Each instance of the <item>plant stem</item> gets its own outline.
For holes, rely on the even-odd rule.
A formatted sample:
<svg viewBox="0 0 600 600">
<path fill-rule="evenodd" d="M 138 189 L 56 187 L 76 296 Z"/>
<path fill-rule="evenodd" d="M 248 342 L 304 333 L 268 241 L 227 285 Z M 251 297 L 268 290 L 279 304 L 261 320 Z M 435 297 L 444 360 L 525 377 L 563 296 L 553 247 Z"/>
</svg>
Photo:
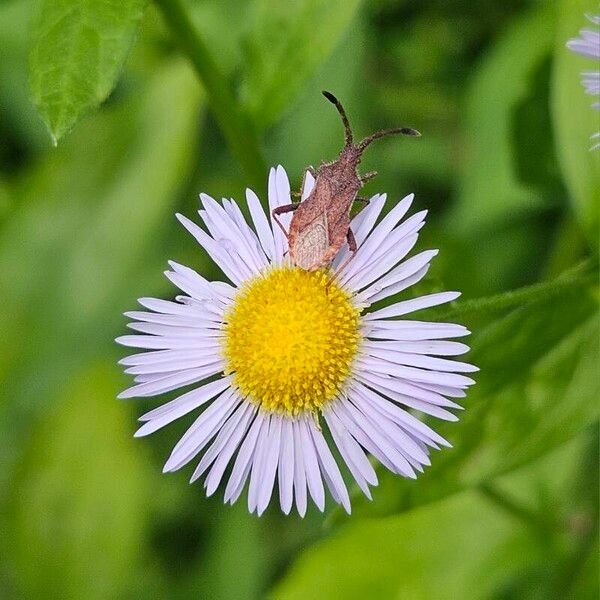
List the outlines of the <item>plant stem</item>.
<svg viewBox="0 0 600 600">
<path fill-rule="evenodd" d="M 264 188 L 266 176 L 266 164 L 262 156 L 257 136 L 250 122 L 235 99 L 226 79 L 194 25 L 182 0 L 154 0 L 161 12 L 176 42 L 192 63 L 205 89 L 211 109 L 232 152 L 240 163 L 252 186 L 259 191 Z"/>
<path fill-rule="evenodd" d="M 597 284 L 598 280 L 597 266 L 588 259 L 552 280 L 535 284 L 518 289 L 488 297 L 464 301 L 440 315 L 435 316 L 439 319 L 446 319 L 459 317 L 465 314 L 474 313 L 481 313 L 517 307 L 529 302 L 558 295 L 569 289 L 589 287 Z"/>
<path fill-rule="evenodd" d="M 482 494 L 514 517 L 531 527 L 544 539 L 548 540 L 548 536 L 552 529 L 552 523 L 546 520 L 542 515 L 537 513 L 529 508 L 517 503 L 514 499 L 510 498 L 491 483 L 489 482 L 483 482 L 477 487 Z"/>
</svg>

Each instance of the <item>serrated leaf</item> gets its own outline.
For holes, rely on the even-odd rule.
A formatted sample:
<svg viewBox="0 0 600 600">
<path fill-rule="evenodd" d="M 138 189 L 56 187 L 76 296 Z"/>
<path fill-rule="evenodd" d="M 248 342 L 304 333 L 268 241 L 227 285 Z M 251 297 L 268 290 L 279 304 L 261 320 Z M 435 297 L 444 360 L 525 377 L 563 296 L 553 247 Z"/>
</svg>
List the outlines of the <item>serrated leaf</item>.
<svg viewBox="0 0 600 600">
<path fill-rule="evenodd" d="M 586 93 L 580 82 L 582 71 L 598 70 L 598 62 L 578 55 L 566 48 L 566 42 L 570 39 L 578 37 L 580 28 L 595 28 L 586 20 L 585 13 L 598 14 L 598 3 L 594 0 L 561 0 L 557 5 L 557 27 L 555 40 L 552 103 L 553 122 L 556 132 L 556 148 L 574 212 L 593 247 L 597 248 L 600 223 L 600 151 L 589 151 L 593 143 L 590 136 L 600 130 L 600 113 L 591 107 L 594 98 Z"/>
<path fill-rule="evenodd" d="M 350 23 L 359 4 L 358 0 L 296 0 L 292 3 L 273 0 L 259 0 L 254 13 L 250 35 L 246 41 L 244 50 L 247 63 L 245 69 L 246 76 L 242 89 L 242 98 L 257 128 L 265 128 L 276 120 L 291 99 L 295 97 L 302 84 L 329 55 Z"/>
<path fill-rule="evenodd" d="M 147 0 L 44 0 L 36 24 L 29 65 L 31 91 L 34 102 L 47 126 L 55 143 L 85 114 L 105 100 L 114 87 L 143 15 Z"/>
</svg>

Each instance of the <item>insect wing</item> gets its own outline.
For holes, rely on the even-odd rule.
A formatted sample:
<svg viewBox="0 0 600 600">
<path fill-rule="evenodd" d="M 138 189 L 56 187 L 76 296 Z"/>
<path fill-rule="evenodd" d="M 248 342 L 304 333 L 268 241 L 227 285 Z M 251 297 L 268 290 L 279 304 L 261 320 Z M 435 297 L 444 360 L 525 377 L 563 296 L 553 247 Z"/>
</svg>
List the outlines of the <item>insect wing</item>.
<svg viewBox="0 0 600 600">
<path fill-rule="evenodd" d="M 296 264 L 301 268 L 308 270 L 312 270 L 321 266 L 323 259 L 329 248 L 329 239 L 327 217 L 325 210 L 299 233 L 295 245 L 294 259 Z"/>
</svg>

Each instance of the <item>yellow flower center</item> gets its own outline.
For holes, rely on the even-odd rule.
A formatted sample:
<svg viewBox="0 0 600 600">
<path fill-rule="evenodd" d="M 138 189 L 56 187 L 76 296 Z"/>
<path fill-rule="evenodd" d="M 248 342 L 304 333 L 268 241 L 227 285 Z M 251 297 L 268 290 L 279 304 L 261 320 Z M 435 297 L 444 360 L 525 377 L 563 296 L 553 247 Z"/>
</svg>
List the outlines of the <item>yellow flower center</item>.
<svg viewBox="0 0 600 600">
<path fill-rule="evenodd" d="M 358 319 L 360 311 L 352 305 L 349 295 L 330 279 L 330 273 L 326 271 L 310 272 L 295 267 L 279 267 L 251 280 L 241 288 L 226 316 L 224 353 L 227 361 L 226 372 L 231 374 L 241 393 L 267 410 L 294 415 L 304 411 L 316 411 L 335 396 L 348 376 L 359 342 Z"/>
</svg>

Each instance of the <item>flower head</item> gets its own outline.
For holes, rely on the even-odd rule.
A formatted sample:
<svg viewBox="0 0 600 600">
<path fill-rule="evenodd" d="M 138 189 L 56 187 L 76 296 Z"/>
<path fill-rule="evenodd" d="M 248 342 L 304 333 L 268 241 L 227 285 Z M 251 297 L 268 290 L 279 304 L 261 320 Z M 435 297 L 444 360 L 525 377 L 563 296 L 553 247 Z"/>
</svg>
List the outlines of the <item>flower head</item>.
<svg viewBox="0 0 600 600">
<path fill-rule="evenodd" d="M 567 41 L 567 47 L 571 50 L 587 58 L 595 59 L 599 64 L 595 70 L 582 72 L 582 84 L 589 95 L 596 96 L 600 96 L 600 30 L 582 29 L 580 32 L 580 37 Z M 596 26 L 600 26 L 600 15 L 597 16 L 587 15 L 588 20 Z M 600 109 L 600 102 L 597 101 L 592 104 L 593 109 Z M 590 137 L 593 139 L 600 139 L 600 131 Z M 600 149 L 600 142 L 594 145 L 591 150 Z"/>
<path fill-rule="evenodd" d="M 323 511 L 326 486 L 333 500 L 351 512 L 347 486 L 330 447 L 330 438 L 350 474 L 368 497 L 378 479 L 366 453 L 370 453 L 391 471 L 411 479 L 429 463 L 429 450 L 450 444 L 415 416 L 414 411 L 446 420 L 457 420 L 451 410 L 473 380 L 461 373 L 476 371 L 474 366 L 448 358 L 467 352 L 467 345 L 445 339 L 462 337 L 469 333 L 462 325 L 407 320 L 409 313 L 455 300 L 459 293 L 444 292 L 399 301 L 373 311 L 370 306 L 408 289 L 424 277 L 437 250 L 427 250 L 405 260 L 417 241 L 426 214 L 424 210 L 404 220 L 414 196 L 405 197 L 376 225 L 387 196 L 376 195 L 351 223 L 359 250 L 344 270 L 334 273 L 350 254 L 346 247 L 335 259 L 332 270 L 306 271 L 289 263 L 286 236 L 265 214 L 256 195 L 247 189 L 247 203 L 254 227 L 249 226 L 237 204 L 229 199 L 220 203 L 202 193 L 200 215 L 206 230 L 179 214 L 178 218 L 220 268 L 229 281 L 209 281 L 190 268 L 171 262 L 167 277 L 185 293 L 173 302 L 148 298 L 138 301 L 148 310 L 125 313 L 134 321 L 128 326 L 140 333 L 117 338 L 121 344 L 148 350 L 122 359 L 128 373 L 135 376 L 135 384 L 119 396 L 123 398 L 154 396 L 186 386 L 194 386 L 175 399 L 143 415 L 136 436 L 144 436 L 206 405 L 170 454 L 163 470 L 175 471 L 202 454 L 191 481 L 205 475 L 206 494 L 213 495 L 229 467 L 224 501 L 236 502 L 248 482 L 248 509 L 260 515 L 266 509 L 277 484 L 282 511 L 289 513 L 294 502 L 300 515 L 306 514 L 308 496 Z M 290 188 L 286 172 L 280 166 L 269 174 L 269 209 L 290 203 Z M 307 173 L 304 197 L 309 194 L 315 181 Z M 290 215 L 282 216 L 286 226 Z"/>
</svg>

